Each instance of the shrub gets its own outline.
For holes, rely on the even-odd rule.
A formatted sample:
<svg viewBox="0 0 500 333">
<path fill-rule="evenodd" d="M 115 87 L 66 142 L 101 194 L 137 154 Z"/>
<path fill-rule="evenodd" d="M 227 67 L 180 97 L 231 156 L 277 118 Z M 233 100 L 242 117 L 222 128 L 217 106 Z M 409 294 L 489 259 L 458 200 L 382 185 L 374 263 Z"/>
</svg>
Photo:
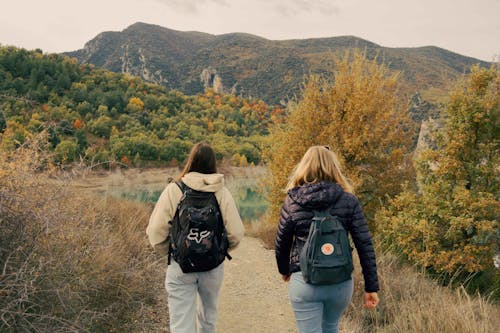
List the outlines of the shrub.
<svg viewBox="0 0 500 333">
<path fill-rule="evenodd" d="M 78 150 L 78 146 L 76 142 L 67 140 L 63 140 L 57 145 L 54 151 L 54 160 L 60 163 L 66 163 L 74 161 L 74 160 L 77 155 Z"/>
<path fill-rule="evenodd" d="M 500 252 L 499 245 L 500 238 L 498 217 L 499 213 L 498 196 L 499 134 L 498 117 L 500 110 L 500 72 L 498 68 L 484 69 L 474 67 L 471 72 L 457 88 L 451 92 L 446 107 L 446 126 L 436 132 L 436 147 L 420 152 L 416 160 L 419 190 L 416 192 L 408 188 L 392 201 L 390 205 L 379 212 L 378 218 L 385 240 L 415 263 L 448 276 L 461 279 L 470 278 L 471 273 L 487 273 L 491 275 L 491 280 L 487 290 L 482 291 L 495 292 L 498 298 L 500 288 L 498 284 L 500 273 L 494 266 L 493 259 Z"/>
<path fill-rule="evenodd" d="M 149 308 L 156 305 L 158 291 L 151 287 L 159 267 L 150 256 L 144 232 L 150 208 L 138 203 L 99 198 L 75 190 L 47 163 L 48 157 L 40 153 L 43 149 L 38 145 L 30 147 L 23 146 L 13 154 L 1 153 L 0 158 L 0 265 L 0 332 L 71 332 L 150 331 L 146 323 L 142 324 Z"/>
</svg>

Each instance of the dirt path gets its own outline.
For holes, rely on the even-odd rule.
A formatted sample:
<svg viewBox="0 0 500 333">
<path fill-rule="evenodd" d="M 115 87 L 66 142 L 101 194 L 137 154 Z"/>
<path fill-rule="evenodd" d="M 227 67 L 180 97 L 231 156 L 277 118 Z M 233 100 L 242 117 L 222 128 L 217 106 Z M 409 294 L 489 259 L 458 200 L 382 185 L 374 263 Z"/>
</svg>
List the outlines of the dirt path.
<svg viewBox="0 0 500 333">
<path fill-rule="evenodd" d="M 238 248 L 231 253 L 233 260 L 225 262 L 225 277 L 219 299 L 218 333 L 277 333 L 296 332 L 296 328 L 292 310 L 288 298 L 287 284 L 282 281 L 277 270 L 273 251 L 265 249 L 259 239 L 249 237 L 245 237 Z"/>
<path fill-rule="evenodd" d="M 245 237 L 238 248 L 231 252 L 233 259 L 225 262 L 225 273 L 222 288 L 219 296 L 218 333 L 282 333 L 297 332 L 293 314 L 288 299 L 287 284 L 282 281 L 277 271 L 273 251 L 265 249 L 260 240 L 250 237 Z M 169 332 L 167 318 L 164 314 L 167 310 L 167 299 L 166 294 L 160 293 L 156 305 L 145 310 L 145 322 L 139 332 Z M 159 269 L 158 284 L 154 287 L 164 291 L 163 283 L 165 275 L 165 270 Z"/>
</svg>

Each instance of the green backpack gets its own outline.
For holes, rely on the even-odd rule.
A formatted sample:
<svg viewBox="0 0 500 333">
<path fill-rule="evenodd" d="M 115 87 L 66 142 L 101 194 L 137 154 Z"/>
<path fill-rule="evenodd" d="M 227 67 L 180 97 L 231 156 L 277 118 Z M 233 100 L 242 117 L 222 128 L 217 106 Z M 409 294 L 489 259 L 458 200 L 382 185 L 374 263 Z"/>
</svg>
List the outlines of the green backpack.
<svg viewBox="0 0 500 333">
<path fill-rule="evenodd" d="M 337 217 L 333 216 L 327 211 L 314 211 L 314 216 L 311 223 L 308 237 L 300 254 L 300 266 L 305 282 L 315 285 L 323 285 L 334 284 L 350 280 L 353 269 L 352 250 L 349 241 L 347 232 Z"/>
</svg>

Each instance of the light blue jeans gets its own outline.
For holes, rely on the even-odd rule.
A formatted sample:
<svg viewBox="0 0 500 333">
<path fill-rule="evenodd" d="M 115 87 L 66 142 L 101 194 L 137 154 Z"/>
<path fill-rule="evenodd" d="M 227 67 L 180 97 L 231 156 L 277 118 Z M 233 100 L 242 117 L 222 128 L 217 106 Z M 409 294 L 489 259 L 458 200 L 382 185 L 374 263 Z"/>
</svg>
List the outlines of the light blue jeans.
<svg viewBox="0 0 500 333">
<path fill-rule="evenodd" d="M 351 301 L 353 292 L 353 279 L 338 284 L 328 285 L 312 285 L 305 282 L 301 272 L 296 272 L 291 275 L 289 286 L 289 296 L 295 316 L 297 325 L 300 333 L 338 333 L 338 325 L 340 317 Z"/>
<path fill-rule="evenodd" d="M 224 271 L 224 263 L 212 270 L 205 272 L 187 273 L 183 273 L 179 265 L 173 259 L 167 270 L 165 286 L 167 290 L 170 321 L 170 329 L 172 333 L 216 333 L 217 307 L 218 294 L 222 283 Z"/>
</svg>

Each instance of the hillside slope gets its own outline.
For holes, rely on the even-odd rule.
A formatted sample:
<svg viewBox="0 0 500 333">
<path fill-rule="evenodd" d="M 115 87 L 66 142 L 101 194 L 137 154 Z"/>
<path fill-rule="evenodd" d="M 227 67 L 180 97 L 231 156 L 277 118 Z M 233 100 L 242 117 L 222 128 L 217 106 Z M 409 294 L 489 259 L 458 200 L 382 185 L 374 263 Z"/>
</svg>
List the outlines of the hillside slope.
<svg viewBox="0 0 500 333">
<path fill-rule="evenodd" d="M 343 54 L 347 49 L 358 48 L 365 50 L 370 58 L 377 56 L 379 60 L 387 64 L 391 69 L 402 72 L 402 89 L 409 94 L 419 91 L 431 90 L 438 94 L 445 89 L 448 81 L 467 71 L 470 66 L 478 63 L 483 66 L 489 66 L 487 62 L 464 56 L 433 46 L 414 48 L 388 48 L 353 36 L 275 41 L 249 34 L 237 33 L 214 35 L 198 32 L 183 32 L 143 23 L 136 23 L 120 32 L 103 32 L 87 43 L 83 49 L 66 53 L 81 62 L 103 67 L 116 72 L 124 72 L 167 87 L 181 90 L 187 94 L 195 94 L 203 91 L 205 87 L 213 87 L 217 91 L 264 99 L 267 103 L 277 103 L 298 94 L 304 76 L 312 73 L 327 74 L 332 70 L 334 56 Z"/>
<path fill-rule="evenodd" d="M 54 151 L 56 163 L 70 163 L 77 161 L 94 164 L 119 162 L 130 166 L 155 166 L 182 162 L 195 142 L 206 140 L 211 143 L 219 160 L 223 159 L 242 166 L 260 161 L 260 147 L 272 124 L 283 117 L 284 111 L 279 108 L 269 106 L 261 100 L 250 100 L 230 95 L 217 94 L 210 90 L 194 96 L 189 96 L 137 78 L 79 64 L 73 59 L 60 55 L 0 46 L 0 150 L 13 150 L 34 135 L 44 130 L 48 132 L 49 149 Z"/>
</svg>

